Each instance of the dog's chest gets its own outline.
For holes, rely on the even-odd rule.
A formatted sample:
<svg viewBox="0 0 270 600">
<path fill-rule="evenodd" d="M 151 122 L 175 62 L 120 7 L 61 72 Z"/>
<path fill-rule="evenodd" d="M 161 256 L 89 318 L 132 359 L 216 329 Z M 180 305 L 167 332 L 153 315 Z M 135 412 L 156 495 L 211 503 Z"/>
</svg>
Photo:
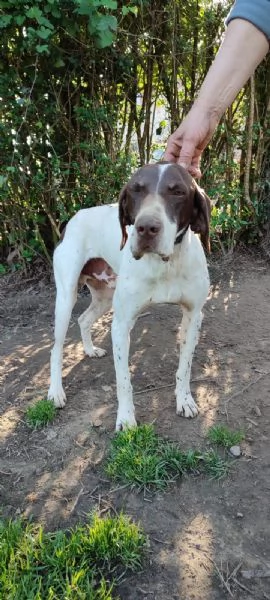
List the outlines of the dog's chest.
<svg viewBox="0 0 270 600">
<path fill-rule="evenodd" d="M 154 303 L 161 303 L 165 302 L 172 303 L 178 303 L 186 292 L 188 286 L 188 282 L 187 278 L 184 273 L 179 267 L 175 268 L 171 267 L 171 268 L 164 269 L 158 278 L 153 278 L 153 279 L 150 285 L 151 289 L 151 301 Z"/>
<path fill-rule="evenodd" d="M 137 279 L 138 285 L 142 287 L 142 292 L 148 295 L 148 301 L 155 303 L 179 303 L 183 297 L 190 295 L 190 291 L 193 286 L 192 282 L 193 278 L 188 272 L 184 265 L 178 260 L 171 261 L 167 263 L 162 262 L 160 258 L 154 257 L 147 257 L 144 262 L 142 259 L 140 266 L 143 266 L 141 274 L 141 279 Z M 191 293 L 193 295 L 193 290 Z"/>
<path fill-rule="evenodd" d="M 201 246 L 196 242 L 192 250 L 191 245 L 176 247 L 174 255 L 168 262 L 162 261 L 161 257 L 150 253 L 144 256 L 139 260 L 135 260 L 127 250 L 119 273 L 116 296 L 122 304 L 128 302 L 138 308 L 153 304 L 163 303 L 182 304 L 191 310 L 199 303 L 203 304 L 207 297 L 209 288 L 209 280 L 206 260 Z"/>
</svg>

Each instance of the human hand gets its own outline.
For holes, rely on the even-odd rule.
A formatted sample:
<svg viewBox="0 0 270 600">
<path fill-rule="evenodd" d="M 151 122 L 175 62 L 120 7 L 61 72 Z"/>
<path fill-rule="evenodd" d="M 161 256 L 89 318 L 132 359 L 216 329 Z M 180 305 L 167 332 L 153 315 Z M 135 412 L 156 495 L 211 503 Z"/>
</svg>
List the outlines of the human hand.
<svg viewBox="0 0 270 600">
<path fill-rule="evenodd" d="M 219 121 L 218 115 L 213 112 L 208 111 L 204 111 L 201 107 L 194 105 L 187 116 L 173 134 L 169 137 L 163 160 L 173 162 L 181 165 L 187 169 L 191 175 L 197 178 L 201 178 L 200 161 L 202 152 L 210 140 Z"/>
</svg>

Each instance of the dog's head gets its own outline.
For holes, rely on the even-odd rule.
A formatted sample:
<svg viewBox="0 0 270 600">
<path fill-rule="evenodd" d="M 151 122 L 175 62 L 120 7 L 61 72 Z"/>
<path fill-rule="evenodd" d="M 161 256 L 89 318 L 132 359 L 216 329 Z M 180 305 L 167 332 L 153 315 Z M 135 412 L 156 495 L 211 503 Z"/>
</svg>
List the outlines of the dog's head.
<svg viewBox="0 0 270 600">
<path fill-rule="evenodd" d="M 209 251 L 209 235 L 210 201 L 208 197 L 184 168 L 178 165 L 169 163 L 158 163 L 144 166 L 135 173 L 121 191 L 119 199 L 119 216 L 122 233 L 121 250 L 127 241 L 127 235 L 126 226 L 134 225 L 131 240 L 131 250 L 134 258 L 139 259 L 146 253 L 154 253 L 160 255 L 163 260 L 168 260 L 174 250 L 174 246 L 189 226 L 195 232 L 200 234 L 203 245 Z"/>
</svg>

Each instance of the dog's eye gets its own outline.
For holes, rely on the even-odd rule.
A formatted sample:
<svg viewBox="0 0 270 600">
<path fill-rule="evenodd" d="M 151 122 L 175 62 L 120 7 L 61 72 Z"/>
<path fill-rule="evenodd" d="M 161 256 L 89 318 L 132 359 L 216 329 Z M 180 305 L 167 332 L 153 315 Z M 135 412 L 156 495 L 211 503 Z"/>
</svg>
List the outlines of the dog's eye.
<svg viewBox="0 0 270 600">
<path fill-rule="evenodd" d="M 134 192 L 138 192 L 142 191 L 145 187 L 145 185 L 141 182 L 135 182 L 132 187 L 132 189 Z"/>
<path fill-rule="evenodd" d="M 178 185 L 169 185 L 168 187 L 168 191 L 170 195 L 181 197 L 185 195 L 185 191 L 177 186 Z"/>
</svg>

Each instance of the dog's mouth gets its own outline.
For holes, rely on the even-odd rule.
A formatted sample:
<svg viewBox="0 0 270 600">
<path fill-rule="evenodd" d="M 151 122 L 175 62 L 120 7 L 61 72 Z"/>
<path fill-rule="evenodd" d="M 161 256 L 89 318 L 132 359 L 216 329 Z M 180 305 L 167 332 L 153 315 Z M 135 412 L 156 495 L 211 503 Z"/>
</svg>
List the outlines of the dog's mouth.
<svg viewBox="0 0 270 600">
<path fill-rule="evenodd" d="M 149 247 L 150 248 L 145 248 L 140 250 L 134 251 L 132 251 L 132 254 L 135 260 L 139 260 L 146 254 L 152 254 L 157 256 L 160 257 L 163 262 L 168 262 L 170 259 L 170 255 L 164 254 L 154 250 L 153 249 Z"/>
</svg>

